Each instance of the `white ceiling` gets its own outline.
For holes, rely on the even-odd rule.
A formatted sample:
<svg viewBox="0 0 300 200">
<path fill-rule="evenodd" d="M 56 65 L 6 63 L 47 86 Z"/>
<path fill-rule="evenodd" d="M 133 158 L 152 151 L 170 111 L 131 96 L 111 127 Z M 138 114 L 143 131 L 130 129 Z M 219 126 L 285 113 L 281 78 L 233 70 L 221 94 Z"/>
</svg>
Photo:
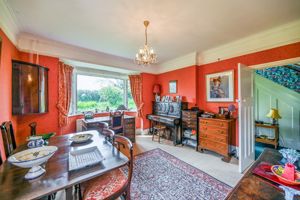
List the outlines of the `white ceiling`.
<svg viewBox="0 0 300 200">
<path fill-rule="evenodd" d="M 6 2 L 13 12 L 21 32 L 29 33 L 53 40 L 93 50 L 127 58 L 133 59 L 138 48 L 144 44 L 144 34 L 143 19 L 151 20 L 148 32 L 149 43 L 156 50 L 160 63 L 197 51 L 201 52 L 259 32 L 273 28 L 292 21 L 300 19 L 300 0 L 184 0 L 88 0 L 10 0 Z"/>
</svg>

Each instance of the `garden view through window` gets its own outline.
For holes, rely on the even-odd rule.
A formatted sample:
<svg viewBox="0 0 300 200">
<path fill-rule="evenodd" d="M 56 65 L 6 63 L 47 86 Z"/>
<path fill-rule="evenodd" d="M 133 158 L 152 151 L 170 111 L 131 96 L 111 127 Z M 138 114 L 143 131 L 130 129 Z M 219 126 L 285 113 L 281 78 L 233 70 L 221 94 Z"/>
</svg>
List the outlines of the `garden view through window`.
<svg viewBox="0 0 300 200">
<path fill-rule="evenodd" d="M 78 74 L 77 77 L 77 99 L 76 108 L 77 112 L 92 111 L 98 110 L 99 112 L 108 110 L 112 111 L 117 109 L 120 105 L 124 105 L 126 107 L 130 110 L 136 109 L 136 107 L 132 97 L 130 87 L 129 80 L 103 77 L 95 76 L 82 75 Z"/>
</svg>

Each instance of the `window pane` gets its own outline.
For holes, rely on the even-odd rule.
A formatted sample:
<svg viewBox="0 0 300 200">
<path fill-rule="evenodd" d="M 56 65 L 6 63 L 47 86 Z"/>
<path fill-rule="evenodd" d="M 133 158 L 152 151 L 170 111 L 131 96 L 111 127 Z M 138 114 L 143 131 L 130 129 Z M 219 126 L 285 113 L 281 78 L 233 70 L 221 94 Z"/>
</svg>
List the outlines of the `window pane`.
<svg viewBox="0 0 300 200">
<path fill-rule="evenodd" d="M 124 105 L 124 81 L 120 79 L 108 78 L 83 75 L 77 75 L 77 112 L 81 112 L 85 111 L 98 109 L 98 111 L 104 111 L 108 108 L 110 110 L 116 110 L 119 105 Z"/>
<path fill-rule="evenodd" d="M 131 92 L 129 79 L 127 82 L 127 91 L 128 105 L 128 109 L 131 110 L 136 110 L 136 105 L 135 105 Z"/>
</svg>

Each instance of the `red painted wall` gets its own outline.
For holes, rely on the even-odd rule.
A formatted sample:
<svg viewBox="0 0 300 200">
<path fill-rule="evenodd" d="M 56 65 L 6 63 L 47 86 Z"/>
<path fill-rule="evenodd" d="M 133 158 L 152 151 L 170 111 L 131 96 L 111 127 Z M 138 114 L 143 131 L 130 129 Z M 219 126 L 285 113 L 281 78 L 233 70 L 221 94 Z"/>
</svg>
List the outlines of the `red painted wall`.
<svg viewBox="0 0 300 200">
<path fill-rule="evenodd" d="M 64 134 L 71 133 L 76 131 L 76 120 L 84 117 L 82 115 L 70 116 L 68 120 L 68 125 L 64 127 L 60 128 L 58 125 L 58 111 L 56 106 L 58 99 L 58 65 L 59 59 L 57 58 L 46 56 L 39 56 L 38 64 L 48 68 L 49 70 L 49 82 L 48 80 L 49 86 L 48 85 L 49 95 L 49 112 L 45 114 L 28 115 L 24 116 L 18 116 L 18 122 L 17 120 L 18 126 L 19 140 L 24 142 L 26 137 L 30 135 L 30 129 L 28 124 L 34 121 L 37 122 L 37 133 L 41 134 L 42 133 L 54 132 L 58 135 Z M 36 63 L 36 55 L 25 53 L 21 53 L 21 60 L 32 63 Z M 140 120 L 136 119 L 136 125 L 138 129 L 140 126 Z M 95 116 L 107 116 L 109 113 L 104 113 L 102 114 L 98 114 Z M 131 115 L 135 115 L 135 112 L 129 112 L 125 114 Z"/>
<path fill-rule="evenodd" d="M 13 117 L 12 114 L 11 110 L 12 106 L 12 100 L 11 102 L 12 96 L 12 59 L 19 59 L 19 52 L 13 44 L 7 37 L 1 29 L 0 30 L 0 36 L 2 39 L 2 46 L 0 58 L 0 124 L 4 121 L 12 121 L 14 125 L 14 128 L 17 129 L 16 117 Z M 2 133 L 0 136 L 0 146 L 1 156 L 4 160 L 5 158 L 3 146 Z M 17 143 L 19 143 L 19 140 L 17 140 Z"/>
<path fill-rule="evenodd" d="M 20 60 L 27 62 L 38 64 L 45 67 L 49 69 L 48 78 L 49 109 L 49 112 L 44 114 L 38 114 L 19 116 L 17 118 L 18 127 L 17 131 L 19 135 L 18 136 L 18 140 L 25 142 L 26 137 L 30 135 L 30 129 L 28 124 L 34 121 L 37 122 L 37 133 L 41 133 L 56 132 L 57 136 L 61 134 L 61 130 L 58 127 L 58 111 L 56 105 L 58 98 L 58 70 L 57 66 L 58 66 L 59 59 L 57 58 L 46 56 L 41 56 L 43 55 L 38 56 L 38 61 L 36 55 L 20 52 Z"/>
<path fill-rule="evenodd" d="M 179 95 L 183 97 L 183 101 L 184 101 L 189 103 L 189 107 L 193 106 L 197 103 L 196 98 L 197 85 L 196 84 L 197 66 L 192 66 L 184 68 L 168 72 L 157 75 L 157 83 L 161 85 L 161 96 L 169 95 L 170 96 L 174 96 L 172 97 Z M 175 94 L 170 94 L 169 91 L 169 82 L 173 80 L 177 80 L 177 93 Z"/>
<path fill-rule="evenodd" d="M 283 46 L 267 50 L 249 54 L 229 59 L 213 63 L 202 65 L 198 67 L 197 74 L 198 83 L 197 84 L 198 89 L 197 96 L 197 103 L 200 108 L 212 112 L 218 112 L 218 106 L 227 106 L 233 103 L 216 103 L 206 102 L 206 85 L 205 76 L 208 74 L 220 72 L 228 70 L 234 70 L 234 99 L 238 98 L 238 79 L 237 72 L 238 74 L 237 67 L 239 62 L 248 66 L 253 65 L 271 62 L 293 58 L 300 57 L 300 42 L 292 44 Z M 237 122 L 236 131 L 236 136 L 232 138 L 232 145 L 238 145 L 238 124 Z M 238 107 L 237 103 L 234 103 L 236 107 Z M 237 115 L 237 112 L 234 114 Z"/>
<path fill-rule="evenodd" d="M 148 114 L 152 113 L 152 102 L 154 99 L 154 95 L 152 92 L 154 84 L 161 84 L 162 88 L 162 95 L 168 95 L 168 84 L 170 80 L 178 80 L 178 93 L 172 96 L 180 95 L 185 97 L 184 99 L 189 102 L 190 107 L 196 104 L 201 108 L 208 111 L 217 112 L 219 106 L 226 106 L 230 103 L 212 103 L 206 102 L 205 75 L 222 71 L 230 70 L 234 70 L 235 76 L 235 98 L 237 98 L 237 64 L 242 63 L 248 65 L 252 65 L 282 60 L 300 56 L 300 42 L 292 44 L 246 55 L 200 66 L 192 66 L 157 75 L 142 73 L 143 100 L 144 106 L 143 129 L 149 128 L 149 124 L 145 117 Z M 35 63 L 37 58 L 27 53 L 19 52 L 0 29 L 0 35 L 2 39 L 2 46 L 0 68 L 0 122 L 10 120 L 12 120 L 14 125 L 17 143 L 19 144 L 25 142 L 25 137 L 29 135 L 29 129 L 28 124 L 33 121 L 38 122 L 37 130 L 39 133 L 48 132 L 55 132 L 59 134 L 74 132 L 75 130 L 76 119 L 81 118 L 81 116 L 73 116 L 69 118 L 69 125 L 61 129 L 58 126 L 58 113 L 56 106 L 58 94 L 57 82 L 58 74 L 57 68 L 58 62 L 58 58 L 43 56 L 39 56 L 39 64 L 44 66 L 50 69 L 49 74 L 49 113 L 36 115 L 24 116 L 11 116 L 11 72 L 11 60 L 14 59 Z M 232 142 L 233 146 L 238 144 L 238 139 L 236 135 Z M 0 141 L 1 153 L 3 154 L 2 138 Z M 137 127 L 140 127 L 140 119 L 136 119 Z M 135 113 L 130 113 L 134 115 Z"/>
</svg>

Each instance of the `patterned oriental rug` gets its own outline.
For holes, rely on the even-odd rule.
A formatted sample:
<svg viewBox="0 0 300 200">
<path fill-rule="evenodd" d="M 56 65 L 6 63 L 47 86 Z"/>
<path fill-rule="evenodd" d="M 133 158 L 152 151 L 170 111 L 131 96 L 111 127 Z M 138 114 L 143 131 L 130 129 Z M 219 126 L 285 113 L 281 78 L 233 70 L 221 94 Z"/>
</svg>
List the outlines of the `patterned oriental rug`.
<svg viewBox="0 0 300 200">
<path fill-rule="evenodd" d="M 224 183 L 216 179 L 202 171 L 180 160 L 166 152 L 160 149 L 153 149 L 155 150 L 148 151 L 138 155 L 135 158 L 134 170 L 131 187 L 131 199 L 136 200 L 224 200 L 232 188 Z"/>
</svg>

